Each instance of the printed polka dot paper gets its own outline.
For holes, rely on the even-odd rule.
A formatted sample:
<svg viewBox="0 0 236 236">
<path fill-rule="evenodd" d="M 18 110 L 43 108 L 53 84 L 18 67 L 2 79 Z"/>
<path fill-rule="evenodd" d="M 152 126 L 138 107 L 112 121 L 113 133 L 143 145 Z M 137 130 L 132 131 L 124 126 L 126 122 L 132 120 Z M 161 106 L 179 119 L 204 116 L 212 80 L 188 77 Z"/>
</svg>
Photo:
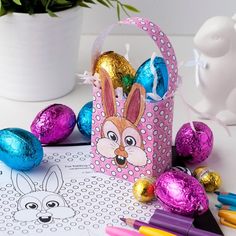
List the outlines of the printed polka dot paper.
<svg viewBox="0 0 236 236">
<path fill-rule="evenodd" d="M 121 131 L 121 127 L 124 127 L 124 123 L 115 122 L 106 115 L 106 101 L 110 101 L 109 97 L 104 99 L 102 98 L 111 92 L 107 89 L 103 94 L 102 89 L 94 86 L 93 95 L 92 141 L 92 159 L 91 168 L 98 172 L 104 173 L 116 177 L 133 182 L 139 178 L 145 176 L 152 176 L 157 177 L 171 166 L 172 125 L 173 119 L 173 108 L 174 104 L 173 97 L 177 84 L 178 71 L 177 66 L 177 62 L 174 50 L 168 38 L 159 27 L 149 20 L 138 17 L 132 17 L 118 23 L 121 24 L 132 25 L 146 32 L 153 40 L 160 51 L 166 63 L 169 77 L 169 87 L 165 99 L 161 101 L 153 103 L 146 101 L 145 105 L 145 109 L 136 127 L 129 126 L 126 131 Z M 100 54 L 103 42 L 115 25 L 112 25 L 103 31 L 94 42 L 92 53 L 92 66 Z M 111 117 L 118 116 L 120 119 L 127 118 L 125 113 L 126 101 L 117 97 L 115 102 L 116 108 L 116 113 Z M 127 99 L 129 102 L 129 95 Z"/>
<path fill-rule="evenodd" d="M 94 93 L 93 102 L 92 133 L 91 154 L 92 159 L 91 168 L 98 172 L 105 173 L 109 175 L 133 182 L 134 182 L 139 178 L 145 176 L 153 176 L 157 177 L 167 169 L 171 167 L 171 156 L 172 134 L 173 108 L 174 103 L 173 98 L 169 98 L 156 103 L 146 103 L 146 106 L 144 114 L 137 127 L 143 139 L 144 150 L 147 156 L 147 161 L 145 166 L 136 166 L 128 163 L 125 168 L 120 168 L 115 162 L 114 158 L 107 158 L 99 154 L 97 147 L 98 140 L 101 138 L 102 127 L 105 117 L 102 106 L 97 106 L 97 104 L 102 104 L 101 97 L 101 90 L 94 86 L 93 95 Z M 117 113 L 121 116 L 125 100 L 119 100 L 117 103 Z"/>
<path fill-rule="evenodd" d="M 94 236 L 105 235 L 105 226 L 126 226 L 118 219 L 122 217 L 129 217 L 138 219 L 144 221 L 148 221 L 156 208 L 161 208 L 157 201 L 146 204 L 141 204 L 134 199 L 132 192 L 132 185 L 130 182 L 105 175 L 92 172 L 89 168 L 90 158 L 89 154 L 90 146 L 85 147 L 46 148 L 46 153 L 42 165 L 30 172 L 24 173 L 28 176 L 27 181 L 32 181 L 31 186 L 35 186 L 36 192 L 28 193 L 27 183 L 19 179 L 19 185 L 16 189 L 12 175 L 11 170 L 0 163 L 0 171 L 2 171 L 0 187 L 0 235 L 3 236 L 15 235 L 19 236 L 28 235 L 33 236 L 48 235 L 73 235 Z M 48 172 L 53 166 L 58 180 L 51 186 L 57 186 L 61 181 L 61 187 L 59 191 L 55 193 L 51 192 L 41 197 L 43 193 L 40 191 L 43 187 L 42 183 Z M 56 210 L 57 208 L 55 204 L 59 204 L 59 207 L 66 206 L 57 215 Z M 16 215 L 24 208 L 24 213 L 22 218 Z M 48 176 L 47 181 L 49 184 L 55 181 Z M 44 200 L 49 198 L 53 193 L 53 197 L 50 201 Z M 68 212 L 72 213 L 69 217 Z M 25 174 L 21 172 L 22 177 Z M 63 199 L 64 203 L 59 200 Z"/>
</svg>

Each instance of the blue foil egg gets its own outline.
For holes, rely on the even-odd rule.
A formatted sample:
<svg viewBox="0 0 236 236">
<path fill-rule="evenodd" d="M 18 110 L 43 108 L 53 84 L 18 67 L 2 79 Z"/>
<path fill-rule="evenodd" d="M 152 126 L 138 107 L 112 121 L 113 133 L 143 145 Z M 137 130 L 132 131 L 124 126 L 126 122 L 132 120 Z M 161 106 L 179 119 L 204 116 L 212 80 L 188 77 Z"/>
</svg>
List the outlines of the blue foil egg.
<svg viewBox="0 0 236 236">
<path fill-rule="evenodd" d="M 43 157 L 43 149 L 38 139 L 34 135 L 27 131 L 19 128 L 8 128 L 6 129 L 0 130 L 0 160 L 4 162 L 8 166 L 13 169 L 24 171 L 32 169 L 40 164 Z"/>
<path fill-rule="evenodd" d="M 157 74 L 158 80 L 156 88 L 156 92 L 161 98 L 164 96 L 168 89 L 168 72 L 165 61 L 162 57 L 155 57 L 154 62 L 154 67 Z M 148 93 L 152 93 L 153 89 L 154 76 L 151 70 L 150 64 L 151 62 L 151 58 L 150 58 L 144 62 L 138 69 L 135 76 L 135 83 L 139 83 L 140 84 L 145 88 L 147 94 Z M 147 95 L 148 100 L 149 99 L 153 99 L 152 98 Z"/>
<path fill-rule="evenodd" d="M 82 108 L 79 113 L 77 119 L 77 125 L 80 132 L 84 135 L 88 137 L 91 137 L 92 121 L 92 112 L 93 102 L 91 101 L 87 103 L 82 107 Z"/>
</svg>

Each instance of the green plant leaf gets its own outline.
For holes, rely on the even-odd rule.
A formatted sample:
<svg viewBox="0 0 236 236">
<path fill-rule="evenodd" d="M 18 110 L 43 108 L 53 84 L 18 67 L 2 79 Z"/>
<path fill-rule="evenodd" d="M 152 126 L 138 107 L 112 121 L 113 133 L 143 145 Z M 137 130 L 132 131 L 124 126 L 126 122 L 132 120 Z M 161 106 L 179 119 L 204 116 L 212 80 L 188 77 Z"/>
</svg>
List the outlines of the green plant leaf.
<svg viewBox="0 0 236 236">
<path fill-rule="evenodd" d="M 120 5 L 124 13 L 129 17 L 130 15 L 129 14 L 123 5 L 122 3 L 121 5 Z"/>
<path fill-rule="evenodd" d="M 105 0 L 110 7 L 113 7 L 113 5 L 110 0 Z"/>
<path fill-rule="evenodd" d="M 26 13 L 30 14 L 43 13 L 47 12 L 50 16 L 56 16 L 56 12 L 68 9 L 78 5 L 82 7 L 91 8 L 89 7 L 93 4 L 97 4 L 102 5 L 108 8 L 116 8 L 117 17 L 119 20 L 123 11 L 127 16 L 129 11 L 135 12 L 139 12 L 139 10 L 132 6 L 128 4 L 123 4 L 122 1 L 124 0 L 0 0 L 0 16 L 1 16 L 9 12 L 19 12 Z"/>
<path fill-rule="evenodd" d="M 124 7 L 130 11 L 137 13 L 141 12 L 136 8 L 133 6 L 126 4 L 122 4 Z"/>
<path fill-rule="evenodd" d="M 118 20 L 120 20 L 120 5 L 117 1 L 117 7 L 116 5 L 117 13 Z"/>
<path fill-rule="evenodd" d="M 48 9 L 46 10 L 48 14 L 52 17 L 57 17 L 57 15 L 52 11 Z"/>
<path fill-rule="evenodd" d="M 18 5 L 22 5 L 20 0 L 13 0 L 14 3 Z"/>
<path fill-rule="evenodd" d="M 2 1 L 0 0 L 0 16 L 2 16 L 6 14 L 7 12 L 4 8 L 2 4 Z"/>
<path fill-rule="evenodd" d="M 96 1 L 103 5 L 109 8 L 110 6 L 103 0 L 98 0 Z"/>
<path fill-rule="evenodd" d="M 48 2 L 48 0 L 41 0 L 42 5 L 43 5 L 45 8 Z"/>
<path fill-rule="evenodd" d="M 46 0 L 46 2 L 45 0 L 46 4 L 45 8 L 47 13 L 52 17 L 57 17 L 57 15 L 51 10 L 49 8 L 53 1 L 54 0 Z"/>
<path fill-rule="evenodd" d="M 92 0 L 84 0 L 84 2 L 92 4 L 97 4 Z"/>
<path fill-rule="evenodd" d="M 76 4 L 82 7 L 89 8 L 90 8 L 90 6 L 83 2 L 79 2 Z"/>
<path fill-rule="evenodd" d="M 70 4 L 70 2 L 66 0 L 53 0 L 56 2 L 54 3 L 65 5 Z"/>
<path fill-rule="evenodd" d="M 49 9 L 49 7 L 50 5 L 53 0 L 47 0 L 45 1 L 46 3 L 46 7 L 45 5 L 46 8 L 47 13 Z"/>
</svg>

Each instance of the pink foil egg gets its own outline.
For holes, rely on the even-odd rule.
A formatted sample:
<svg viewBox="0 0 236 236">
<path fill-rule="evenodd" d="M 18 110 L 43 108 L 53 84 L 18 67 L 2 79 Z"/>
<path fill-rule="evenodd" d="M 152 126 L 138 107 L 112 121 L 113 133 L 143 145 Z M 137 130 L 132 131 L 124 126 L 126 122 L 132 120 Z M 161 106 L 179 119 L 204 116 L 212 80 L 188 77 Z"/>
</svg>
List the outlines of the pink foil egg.
<svg viewBox="0 0 236 236">
<path fill-rule="evenodd" d="M 183 160 L 189 162 L 187 163 L 195 164 L 200 163 L 209 157 L 213 147 L 213 134 L 211 130 L 207 125 L 202 122 L 193 122 L 193 123 L 195 130 L 195 132 L 190 125 L 190 123 L 187 123 L 182 126 L 177 133 L 175 142 L 176 146 L 176 150 L 178 154 Z"/>
<path fill-rule="evenodd" d="M 68 137 L 72 132 L 75 126 L 76 122 L 76 116 L 72 109 L 62 104 L 54 104 L 49 106 L 37 114 L 37 115 L 31 125 L 31 131 L 39 140 L 42 144 L 44 144 L 57 143 L 62 141 Z"/>
<path fill-rule="evenodd" d="M 208 210 L 209 203 L 207 196 L 203 187 L 195 178 L 183 172 L 179 171 L 169 171 L 162 174 L 157 180 L 155 184 L 155 195 L 160 201 L 166 209 L 172 212 L 183 215 L 191 216 L 195 215 L 199 215 L 203 213 Z"/>
</svg>

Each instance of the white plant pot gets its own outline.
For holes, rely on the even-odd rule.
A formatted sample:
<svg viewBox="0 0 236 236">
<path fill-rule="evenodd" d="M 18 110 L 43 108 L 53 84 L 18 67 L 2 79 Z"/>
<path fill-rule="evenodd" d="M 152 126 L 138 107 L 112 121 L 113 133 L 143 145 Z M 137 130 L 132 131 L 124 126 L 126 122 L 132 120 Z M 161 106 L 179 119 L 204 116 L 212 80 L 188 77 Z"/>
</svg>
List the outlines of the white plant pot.
<svg viewBox="0 0 236 236">
<path fill-rule="evenodd" d="M 7 98 L 22 101 L 39 101 L 55 99 L 68 93 L 75 87 L 75 76 L 78 59 L 78 52 L 80 33 L 82 22 L 82 8 L 77 7 L 56 13 L 59 17 L 50 17 L 47 13 L 31 15 L 19 13 L 8 14 L 0 18 L 0 95 Z"/>
</svg>

